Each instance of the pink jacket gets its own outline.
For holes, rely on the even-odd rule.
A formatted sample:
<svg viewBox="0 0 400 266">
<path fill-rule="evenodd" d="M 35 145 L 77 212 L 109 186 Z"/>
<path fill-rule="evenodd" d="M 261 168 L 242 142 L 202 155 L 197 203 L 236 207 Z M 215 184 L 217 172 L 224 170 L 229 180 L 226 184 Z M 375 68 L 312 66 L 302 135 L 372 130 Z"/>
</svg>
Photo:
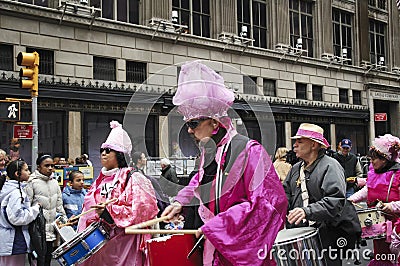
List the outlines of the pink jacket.
<svg viewBox="0 0 400 266">
<path fill-rule="evenodd" d="M 229 173 L 223 186 L 220 201 L 220 211 L 217 215 L 211 214 L 201 228 L 207 238 L 215 249 L 212 265 L 276 265 L 269 254 L 278 232 L 283 228 L 287 207 L 287 200 L 281 183 L 275 171 L 269 156 L 263 147 L 254 140 L 250 140 L 243 151 L 238 156 Z M 188 185 L 178 193 L 176 200 L 186 206 L 196 194 L 203 188 L 199 186 L 204 173 L 200 167 L 199 173 L 194 176 Z M 205 206 L 201 205 L 198 212 L 211 212 Z M 217 158 L 220 151 L 221 145 L 217 151 Z"/>
<path fill-rule="evenodd" d="M 389 171 L 384 173 L 378 174 L 373 169 L 371 164 L 368 173 L 367 185 L 357 192 L 348 198 L 351 202 L 359 202 L 368 200 L 368 206 L 377 200 L 380 200 L 386 203 L 386 198 L 388 194 L 389 185 L 393 174 L 395 174 L 392 185 L 389 195 L 389 201 L 394 212 L 400 213 L 400 171 Z"/>
<path fill-rule="evenodd" d="M 124 228 L 154 218 L 158 211 L 154 189 L 148 179 L 138 172 L 133 172 L 126 186 L 125 184 L 128 173 L 133 169 L 130 168 L 124 168 L 107 171 L 103 171 L 91 186 L 84 200 L 83 212 L 89 209 L 93 205 L 101 203 L 114 198 L 118 199 L 115 203 L 111 204 L 106 207 L 115 223 L 112 227 L 110 234 L 110 240 L 96 253 L 81 265 L 144 265 L 145 261 L 145 257 L 140 248 L 146 238 L 149 240 L 150 236 L 132 235 L 125 235 Z M 78 224 L 78 232 L 82 231 L 93 222 L 99 220 L 98 215 L 94 212 L 81 217 Z M 107 194 L 104 193 L 106 187 L 111 187 L 114 183 L 114 188 Z"/>
</svg>

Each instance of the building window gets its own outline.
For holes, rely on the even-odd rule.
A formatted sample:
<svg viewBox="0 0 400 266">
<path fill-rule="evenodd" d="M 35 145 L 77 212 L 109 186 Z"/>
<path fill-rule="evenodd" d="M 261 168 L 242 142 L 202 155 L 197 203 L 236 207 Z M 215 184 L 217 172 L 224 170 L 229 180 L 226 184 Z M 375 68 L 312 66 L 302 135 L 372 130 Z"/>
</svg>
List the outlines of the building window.
<svg viewBox="0 0 400 266">
<path fill-rule="evenodd" d="M 368 3 L 369 6 L 385 10 L 387 10 L 387 0 L 369 0 Z"/>
<path fill-rule="evenodd" d="M 14 59 L 13 52 L 13 45 L 1 44 L 0 45 L 0 69 L 3 70 L 13 70 L 13 57 Z"/>
<path fill-rule="evenodd" d="M 319 85 L 312 85 L 312 99 L 315 101 L 320 101 L 324 100 L 322 98 L 322 89 L 323 87 Z"/>
<path fill-rule="evenodd" d="M 312 13 L 313 4 L 311 1 L 301 0 L 289 0 L 289 7 L 290 29 L 290 45 L 295 48 L 298 43 L 298 39 L 301 39 L 302 43 L 302 49 L 307 50 L 308 52 L 308 56 L 311 57 L 313 56 L 313 11 Z"/>
<path fill-rule="evenodd" d="M 48 0 L 19 0 L 18 2 L 26 3 L 31 4 L 37 5 L 39 6 L 48 7 Z"/>
<path fill-rule="evenodd" d="M 385 30 L 386 24 L 375 20 L 370 19 L 369 23 L 369 27 L 370 55 L 370 60 L 372 64 L 375 64 L 382 61 L 379 59 L 383 58 L 385 63 Z"/>
<path fill-rule="evenodd" d="M 126 64 L 126 80 L 127 82 L 138 83 L 142 83 L 146 81 L 147 77 L 147 65 L 146 63 L 131 61 L 127 61 Z"/>
<path fill-rule="evenodd" d="M 257 77 L 245 76 L 243 76 L 243 92 L 246 94 L 251 94 L 256 95 L 257 93 Z"/>
<path fill-rule="evenodd" d="M 339 89 L 339 103 L 348 104 L 349 102 L 348 93 L 348 89 Z"/>
<path fill-rule="evenodd" d="M 266 1 L 256 0 L 238 0 L 237 3 L 238 30 L 239 34 L 243 32 L 243 26 L 245 26 L 247 30 L 247 34 L 246 37 L 249 38 L 254 39 L 254 46 L 263 48 L 267 48 L 267 33 L 268 35 L 267 26 L 267 8 Z"/>
<path fill-rule="evenodd" d="M 54 75 L 54 51 L 48 50 L 38 49 L 30 47 L 26 47 L 26 52 L 31 53 L 36 51 L 39 55 L 39 74 Z"/>
<path fill-rule="evenodd" d="M 178 23 L 182 25 L 187 25 L 190 33 L 191 33 L 197 36 L 210 37 L 210 0 L 172 0 L 172 9 L 178 11 Z"/>
<path fill-rule="evenodd" d="M 139 24 L 139 8 L 140 0 L 116 0 L 118 1 L 110 0 L 90 0 L 90 6 L 96 7 L 101 9 L 101 16 L 104 18 L 111 19 L 124 22 L 128 22 L 134 24 Z"/>
<path fill-rule="evenodd" d="M 357 91 L 353 90 L 352 93 L 353 91 L 353 104 L 356 105 L 362 105 L 361 96 L 361 91 Z"/>
<path fill-rule="evenodd" d="M 116 59 L 97 57 L 93 57 L 93 75 L 94 79 L 115 81 L 116 79 Z"/>
<path fill-rule="evenodd" d="M 352 59 L 352 16 L 350 13 L 337 9 L 333 9 L 332 13 L 333 27 L 333 38 L 334 56 L 345 57 Z M 349 61 L 345 61 L 345 63 L 350 63 Z"/>
<path fill-rule="evenodd" d="M 307 99 L 307 93 L 306 95 L 307 88 L 307 84 L 300 83 L 296 83 L 296 99 Z"/>
<path fill-rule="evenodd" d="M 263 90 L 264 96 L 271 96 L 275 97 L 276 95 L 276 82 L 275 80 L 267 79 L 264 78 L 263 81 Z"/>
</svg>

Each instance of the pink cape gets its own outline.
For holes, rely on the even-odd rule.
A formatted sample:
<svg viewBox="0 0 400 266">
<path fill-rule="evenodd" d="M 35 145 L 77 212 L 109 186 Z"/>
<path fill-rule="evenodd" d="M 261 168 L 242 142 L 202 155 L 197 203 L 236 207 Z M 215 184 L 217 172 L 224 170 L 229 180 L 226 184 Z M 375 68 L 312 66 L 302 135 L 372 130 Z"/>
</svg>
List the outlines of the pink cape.
<svg viewBox="0 0 400 266">
<path fill-rule="evenodd" d="M 140 265 L 144 265 L 146 260 L 145 255 L 141 248 L 145 240 L 151 237 L 147 235 L 126 235 L 123 228 L 154 218 L 158 211 L 154 190 L 149 180 L 138 172 L 133 173 L 125 187 L 126 177 L 132 168 L 122 168 L 111 176 L 107 176 L 101 173 L 89 190 L 84 200 L 83 212 L 87 210 L 92 206 L 101 202 L 105 202 L 108 199 L 117 198 L 117 202 L 107 206 L 107 209 L 115 223 L 112 227 L 110 234 L 110 240 L 97 252 L 81 265 Z M 93 222 L 99 220 L 98 216 L 94 211 L 80 218 L 78 226 L 78 231 L 80 232 Z M 111 184 L 118 178 L 118 182 L 110 194 L 107 199 L 101 196 L 100 191 L 104 184 Z"/>
</svg>

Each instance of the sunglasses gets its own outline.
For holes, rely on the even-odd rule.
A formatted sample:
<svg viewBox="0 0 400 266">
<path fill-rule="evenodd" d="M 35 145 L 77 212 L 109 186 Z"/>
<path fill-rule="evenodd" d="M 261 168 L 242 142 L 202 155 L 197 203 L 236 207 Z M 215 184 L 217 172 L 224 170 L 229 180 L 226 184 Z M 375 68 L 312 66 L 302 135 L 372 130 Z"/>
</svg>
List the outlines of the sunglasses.
<svg viewBox="0 0 400 266">
<path fill-rule="evenodd" d="M 55 164 L 45 164 L 44 167 L 49 168 L 50 167 L 54 168 L 55 166 Z"/>
<path fill-rule="evenodd" d="M 187 127 L 192 129 L 192 130 L 196 128 L 200 125 L 200 123 L 211 118 L 207 117 L 202 117 L 197 119 L 193 119 L 189 121 L 188 121 L 185 123 Z"/>
<path fill-rule="evenodd" d="M 114 151 L 110 148 L 100 148 L 100 153 L 102 154 L 105 150 L 106 154 L 108 154 L 112 151 Z"/>
</svg>

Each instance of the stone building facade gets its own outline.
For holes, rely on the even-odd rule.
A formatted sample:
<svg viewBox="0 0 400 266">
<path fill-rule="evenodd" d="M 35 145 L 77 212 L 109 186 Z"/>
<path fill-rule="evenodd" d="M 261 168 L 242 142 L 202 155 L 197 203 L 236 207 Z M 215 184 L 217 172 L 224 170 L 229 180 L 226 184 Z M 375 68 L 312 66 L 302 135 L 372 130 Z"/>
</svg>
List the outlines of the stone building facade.
<svg viewBox="0 0 400 266">
<path fill-rule="evenodd" d="M 234 121 L 240 131 L 246 131 L 252 137 L 261 140 L 272 155 L 276 146 L 292 147 L 291 137 L 301 122 L 317 123 L 323 127 L 333 149 L 341 138 L 352 138 L 355 152 L 365 154 L 371 141 L 375 136 L 386 133 L 400 135 L 399 122 L 400 83 L 399 14 L 395 1 L 377 0 L 201 0 L 151 0 L 133 1 L 94 0 L 82 1 L 28 0 L 18 1 L 0 0 L 0 98 L 29 98 L 29 92 L 19 89 L 16 56 L 20 52 L 38 51 L 41 57 L 39 99 L 39 151 L 65 155 L 73 158 L 86 151 L 94 162 L 98 157 L 98 148 L 108 133 L 108 122 L 113 119 L 132 124 L 132 134 L 136 150 L 144 150 L 151 156 L 172 156 L 174 143 L 186 138 L 180 117 L 172 108 L 171 99 L 176 88 L 180 64 L 190 60 L 203 60 L 224 77 L 226 85 L 238 94 L 234 107 L 237 117 Z M 0 122 L 0 146 L 5 147 L 11 137 L 12 127 L 10 123 Z M 22 120 L 30 121 L 30 103 L 23 103 Z M 30 141 L 24 140 L 22 144 L 24 157 L 29 160 Z M 376 113 L 385 113 L 388 121 L 375 121 Z M 185 155 L 192 155 L 193 148 L 180 144 Z M 134 118 L 126 118 L 126 112 Z"/>
</svg>

